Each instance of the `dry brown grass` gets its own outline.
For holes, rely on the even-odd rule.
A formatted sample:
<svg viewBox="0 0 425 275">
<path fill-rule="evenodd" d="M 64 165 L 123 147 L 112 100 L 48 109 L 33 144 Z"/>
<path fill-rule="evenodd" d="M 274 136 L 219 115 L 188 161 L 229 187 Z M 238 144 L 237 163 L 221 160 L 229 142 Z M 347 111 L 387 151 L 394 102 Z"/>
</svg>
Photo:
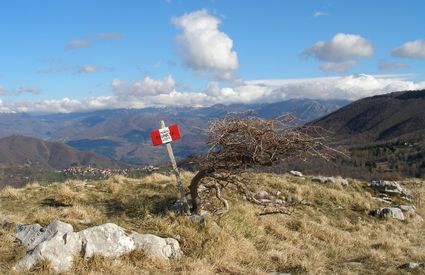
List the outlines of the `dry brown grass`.
<svg viewBox="0 0 425 275">
<path fill-rule="evenodd" d="M 64 182 L 66 183 L 59 184 L 57 185 L 56 192 L 53 197 L 54 200 L 65 205 L 72 205 L 82 200 L 84 196 L 84 193 L 74 191 L 71 186 L 72 185 L 68 182 Z"/>
<path fill-rule="evenodd" d="M 7 186 L 1 190 L 0 193 L 0 197 L 6 198 L 9 199 L 16 200 L 20 198 L 20 194 L 21 195 L 17 189 L 11 186 Z"/>
<path fill-rule="evenodd" d="M 35 181 L 30 183 L 26 185 L 25 184 L 25 188 L 33 190 L 41 188 L 41 186 L 39 182 Z"/>
<path fill-rule="evenodd" d="M 158 173 L 153 173 L 147 176 L 142 179 L 142 182 L 146 184 L 156 184 L 167 183 L 171 183 L 175 182 L 175 177 Z"/>
<path fill-rule="evenodd" d="M 77 230 L 111 221 L 130 230 L 172 237 L 178 236 L 185 256 L 177 261 L 165 262 L 147 258 L 140 252 L 136 251 L 113 260 L 101 257 L 94 257 L 87 261 L 76 255 L 72 274 L 260 274 L 271 272 L 287 272 L 294 274 L 399 274 L 404 272 L 396 268 L 401 264 L 411 261 L 425 262 L 425 222 L 419 222 L 412 219 L 401 221 L 376 219 L 368 215 L 370 209 L 380 206 L 380 202 L 372 199 L 372 195 L 364 189 L 365 182 L 351 181 L 349 188 L 336 185 L 323 185 L 312 183 L 309 177 L 305 180 L 285 175 L 263 174 L 249 174 L 252 183 L 250 190 L 280 191 L 282 196 L 293 202 L 292 215 L 275 215 L 257 216 L 262 208 L 243 200 L 238 193 L 226 189 L 223 194 L 231 203 L 231 210 L 223 216 L 209 216 L 204 227 L 165 209 L 179 196 L 173 178 L 157 174 L 141 180 L 120 179 L 117 183 L 120 187 L 118 192 L 105 192 L 108 183 L 104 181 L 89 183 L 96 188 L 85 188 L 86 198 L 70 207 L 61 207 L 42 204 L 45 199 L 57 196 L 60 186 L 52 186 L 25 195 L 31 198 L 24 209 L 18 200 L 6 197 L 0 201 L 0 208 L 8 215 L 12 214 L 28 223 L 47 224 L 56 218 L 71 223 Z M 6 230 L 0 228 L 0 273 L 7 273 L 9 269 L 22 255 L 22 248 L 7 237 L 13 236 L 13 229 Z M 421 182 L 407 182 L 403 186 L 416 191 L 417 212 L 425 217 L 424 201 L 425 183 Z M 70 185 L 64 194 L 71 193 L 70 197 L 76 196 L 75 185 Z M 38 274 L 48 274 L 48 264 L 41 265 Z M 182 177 L 186 185 L 192 174 Z M 169 183 L 163 188 L 158 187 L 159 183 Z M 19 192 L 31 192 L 27 189 Z"/>
</svg>

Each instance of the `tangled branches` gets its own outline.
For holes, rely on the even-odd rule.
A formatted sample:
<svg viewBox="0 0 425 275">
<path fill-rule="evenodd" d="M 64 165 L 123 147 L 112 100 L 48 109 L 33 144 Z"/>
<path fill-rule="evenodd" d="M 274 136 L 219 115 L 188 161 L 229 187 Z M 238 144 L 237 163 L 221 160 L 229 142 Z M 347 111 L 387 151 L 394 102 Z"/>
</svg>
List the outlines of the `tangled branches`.
<svg viewBox="0 0 425 275">
<path fill-rule="evenodd" d="M 307 156 L 316 156 L 327 159 L 331 158 L 333 150 L 324 144 L 325 139 L 320 134 L 320 129 L 312 126 L 295 126 L 293 117 L 289 115 L 284 116 L 273 120 L 266 120 L 254 117 L 248 118 L 239 118 L 228 116 L 221 120 L 215 121 L 210 124 L 209 131 L 209 139 L 208 144 L 210 148 L 207 154 L 202 159 L 200 163 L 201 169 L 193 179 L 191 183 L 190 188 L 194 211 L 199 213 L 202 203 L 198 191 L 199 186 L 202 180 L 207 178 L 214 183 L 209 185 L 216 189 L 217 196 L 228 209 L 228 204 L 221 197 L 220 189 L 224 187 L 227 183 L 235 183 L 232 176 L 239 173 L 251 167 L 260 166 L 269 166 L 290 157 L 298 157 L 303 158 Z"/>
</svg>

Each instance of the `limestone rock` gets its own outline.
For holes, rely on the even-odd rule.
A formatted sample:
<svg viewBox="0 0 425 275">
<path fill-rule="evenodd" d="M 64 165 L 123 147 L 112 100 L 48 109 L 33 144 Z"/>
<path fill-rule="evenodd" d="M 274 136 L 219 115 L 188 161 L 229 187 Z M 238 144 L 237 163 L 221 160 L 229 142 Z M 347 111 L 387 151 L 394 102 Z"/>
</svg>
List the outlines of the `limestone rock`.
<svg viewBox="0 0 425 275">
<path fill-rule="evenodd" d="M 348 180 L 344 178 L 340 177 L 336 177 L 335 180 L 336 183 L 341 185 L 344 186 L 348 186 L 349 184 Z"/>
<path fill-rule="evenodd" d="M 16 238 L 21 241 L 22 244 L 27 247 L 27 250 L 32 250 L 39 244 L 44 241 L 51 239 L 55 234 L 59 234 L 63 235 L 66 233 L 74 231 L 72 225 L 55 220 L 46 227 L 42 227 L 38 224 L 27 225 L 21 224 L 16 224 Z"/>
<path fill-rule="evenodd" d="M 150 234 L 145 234 L 133 233 L 131 236 L 137 249 L 141 249 L 148 257 L 157 257 L 166 260 L 171 259 L 175 259 L 180 258 L 182 254 L 178 241 L 172 238 L 163 238 Z"/>
<path fill-rule="evenodd" d="M 399 208 L 401 211 L 410 215 L 415 213 L 416 209 L 417 208 L 413 205 L 394 205 L 393 207 Z"/>
<path fill-rule="evenodd" d="M 124 229 L 115 224 L 111 223 L 105 224 L 89 228 L 79 232 L 79 236 L 81 237 L 83 244 L 83 251 L 84 258 L 88 258 L 94 255 L 99 255 L 109 257 L 115 257 L 120 256 L 126 253 L 130 252 L 135 249 L 134 240 L 125 233 Z"/>
<path fill-rule="evenodd" d="M 395 196 L 393 195 L 399 196 L 406 199 L 410 199 L 411 198 L 411 194 L 408 190 L 401 187 L 400 184 L 395 181 L 390 181 L 380 180 L 378 181 L 373 181 L 368 184 L 369 187 L 380 193 L 382 193 L 388 195 Z"/>
<path fill-rule="evenodd" d="M 41 261 L 46 259 L 50 261 L 53 269 L 57 273 L 68 272 L 72 265 L 73 257 L 81 253 L 87 258 L 97 255 L 108 257 L 116 257 L 132 251 L 137 248 L 141 249 L 149 256 L 159 257 L 165 260 L 179 258 L 182 254 L 178 241 L 171 238 L 161 238 L 154 235 L 134 233 L 131 235 L 127 234 L 124 229 L 115 224 L 109 223 L 85 229 L 79 232 L 73 232 L 72 225 L 58 221 L 55 221 L 43 228 L 39 224 L 28 225 L 16 225 L 16 238 L 20 240 L 27 248 L 27 253 L 15 266 L 15 270 L 30 270 Z"/>
<path fill-rule="evenodd" d="M 401 210 L 401 209 L 394 207 L 388 207 L 386 208 L 378 208 L 371 211 L 371 213 L 374 217 L 375 216 L 383 218 L 392 218 L 400 220 L 404 220 L 405 218 L 403 213 Z"/>
<path fill-rule="evenodd" d="M 292 169 L 289 173 L 294 176 L 299 177 L 303 177 L 303 174 L 301 172 L 293 170 Z"/>
<path fill-rule="evenodd" d="M 312 178 L 312 181 L 315 182 L 323 184 L 331 183 L 335 184 L 336 182 L 335 178 L 333 177 L 332 177 L 317 176 Z"/>
<path fill-rule="evenodd" d="M 16 264 L 15 269 L 20 270 L 30 270 L 39 262 L 45 259 L 50 260 L 53 270 L 57 273 L 66 272 L 71 268 L 74 255 L 80 252 L 82 247 L 82 243 L 78 233 L 68 232 L 70 233 L 50 235 L 50 238 L 45 240 L 37 245 L 33 250 L 29 250 L 25 256 Z"/>
</svg>

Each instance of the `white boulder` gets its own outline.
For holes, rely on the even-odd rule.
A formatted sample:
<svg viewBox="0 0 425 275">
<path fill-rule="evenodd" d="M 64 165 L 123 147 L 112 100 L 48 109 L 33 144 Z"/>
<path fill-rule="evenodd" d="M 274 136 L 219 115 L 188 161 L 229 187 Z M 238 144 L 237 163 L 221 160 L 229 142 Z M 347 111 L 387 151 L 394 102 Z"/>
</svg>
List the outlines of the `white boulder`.
<svg viewBox="0 0 425 275">
<path fill-rule="evenodd" d="M 303 174 L 301 172 L 293 170 L 292 169 L 289 173 L 294 176 L 299 177 L 303 177 Z"/>
<path fill-rule="evenodd" d="M 81 253 L 86 259 L 96 255 L 108 257 L 117 257 L 130 252 L 136 249 L 140 249 L 149 257 L 157 257 L 166 260 L 179 258 L 182 254 L 178 241 L 171 238 L 163 238 L 149 234 L 141 234 L 137 233 L 127 234 L 124 228 L 112 223 L 109 223 L 85 229 L 79 232 L 73 232 L 72 225 L 58 221 L 54 221 L 44 228 L 37 224 L 29 225 L 16 225 L 17 231 L 16 238 L 21 241 L 23 245 L 27 247 L 27 254 L 14 266 L 17 271 L 30 270 L 42 260 L 49 260 L 55 273 L 67 272 L 72 266 L 73 257 Z"/>
</svg>

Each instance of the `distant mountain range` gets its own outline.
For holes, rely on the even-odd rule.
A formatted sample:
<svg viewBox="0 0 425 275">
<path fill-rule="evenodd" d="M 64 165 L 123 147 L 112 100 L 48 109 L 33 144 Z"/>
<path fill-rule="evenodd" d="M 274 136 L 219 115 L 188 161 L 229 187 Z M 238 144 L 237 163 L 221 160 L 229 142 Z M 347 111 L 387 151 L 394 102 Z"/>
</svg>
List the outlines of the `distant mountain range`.
<svg viewBox="0 0 425 275">
<path fill-rule="evenodd" d="M 63 169 L 73 164 L 115 168 L 123 163 L 141 165 L 156 165 L 164 163 L 168 159 L 163 147 L 152 147 L 149 132 L 159 127 L 159 120 L 163 119 L 168 124 L 179 124 L 183 136 L 182 140 L 172 143 L 176 156 L 181 159 L 196 153 L 203 153 L 206 148 L 208 122 L 223 117 L 227 114 L 242 116 L 258 116 L 267 119 L 280 116 L 284 113 L 291 113 L 304 123 L 321 127 L 327 130 L 328 141 L 333 147 L 348 151 L 352 158 L 339 158 L 333 163 L 326 163 L 315 161 L 304 163 L 287 161 L 285 169 L 299 169 L 305 172 L 366 178 L 395 178 L 401 176 L 425 177 L 425 90 L 399 92 L 365 98 L 351 103 L 337 100 L 329 101 L 300 99 L 268 104 L 236 105 L 217 105 L 201 108 L 156 108 L 105 110 L 81 113 L 38 115 L 24 114 L 0 114 L 0 137 L 11 136 L 0 140 L 0 165 L 8 163 L 37 167 L 41 169 Z M 55 142 L 50 142 L 19 136 L 15 134 L 30 136 Z"/>
<path fill-rule="evenodd" d="M 172 144 L 177 158 L 183 158 L 194 153 L 199 153 L 206 149 L 207 128 L 209 121 L 223 117 L 227 114 L 238 114 L 259 116 L 265 118 L 271 118 L 279 116 L 285 113 L 291 113 L 299 119 L 301 124 L 331 113 L 350 102 L 343 100 L 328 100 L 294 99 L 288 101 L 266 104 L 256 104 L 246 105 L 242 104 L 224 105 L 217 105 L 199 108 L 193 107 L 177 107 L 105 110 L 80 113 L 39 115 L 29 114 L 0 114 L 0 138 L 16 134 L 34 137 L 46 140 L 63 142 L 79 150 L 95 152 L 114 160 L 132 164 L 159 164 L 164 162 L 167 158 L 163 148 L 159 147 L 151 147 L 149 132 L 159 127 L 159 120 L 163 119 L 168 124 L 178 123 L 184 138 Z"/>
</svg>

